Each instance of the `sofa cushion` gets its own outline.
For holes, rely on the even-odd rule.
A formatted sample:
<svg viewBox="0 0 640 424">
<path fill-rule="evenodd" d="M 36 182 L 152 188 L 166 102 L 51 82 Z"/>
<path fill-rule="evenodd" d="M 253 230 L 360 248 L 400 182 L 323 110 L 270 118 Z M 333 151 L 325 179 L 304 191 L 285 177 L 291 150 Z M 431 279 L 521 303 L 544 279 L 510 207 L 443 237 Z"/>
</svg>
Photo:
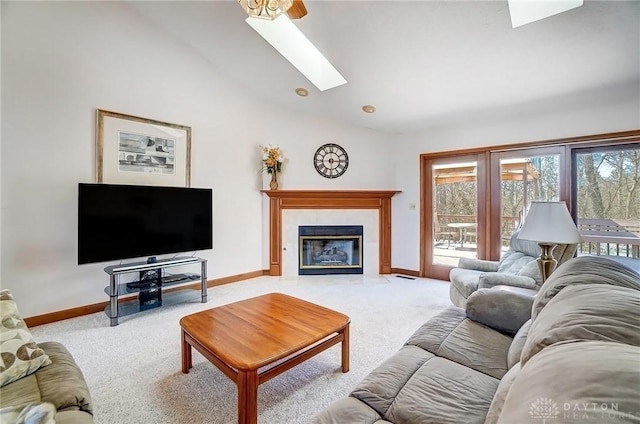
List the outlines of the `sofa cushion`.
<svg viewBox="0 0 640 424">
<path fill-rule="evenodd" d="M 36 375 L 33 373 L 31 374 L 0 388 L 0 398 L 2 406 L 17 406 L 26 403 L 33 403 L 41 401 L 41 395 Z"/>
<path fill-rule="evenodd" d="M 16 424 L 56 424 L 55 418 L 56 412 L 54 405 L 46 402 L 37 402 L 35 403 L 29 403 L 18 406 L 5 407 L 0 410 L 0 422 Z"/>
<path fill-rule="evenodd" d="M 580 341 L 589 340 L 599 340 L 623 343 L 640 347 L 640 291 L 623 287 L 618 287 L 605 284 L 595 284 L 591 285 L 579 285 L 566 287 L 550 300 L 531 325 L 525 345 L 522 351 L 521 360 L 523 365 L 533 356 L 543 349 L 555 343 L 576 340 Z"/>
<path fill-rule="evenodd" d="M 518 270 L 517 275 L 530 277 L 536 281 L 536 290 L 542 285 L 542 279 L 539 266 L 536 259 L 528 262 Z"/>
<path fill-rule="evenodd" d="M 537 266 L 536 258 L 533 257 L 519 251 L 508 250 L 510 251 L 505 252 L 502 258 L 501 258 L 499 267 L 497 272 L 501 273 L 516 274 L 524 267 L 533 262 Z"/>
<path fill-rule="evenodd" d="M 540 248 L 537 242 L 519 238 L 520 230 L 515 230 L 512 234 L 509 241 L 509 250 L 514 251 L 520 252 L 528 256 L 533 258 L 537 258 L 540 254 Z"/>
<path fill-rule="evenodd" d="M 412 375 L 410 379 L 398 394 L 384 416 L 386 420 L 396 423 L 446 424 L 481 424 L 485 422 L 486 415 L 499 383 L 499 380 L 449 360 L 439 357 L 432 357 Z M 468 395 L 473 392 L 473 396 Z"/>
<path fill-rule="evenodd" d="M 602 284 L 606 284 L 640 290 L 640 275 L 631 269 L 609 258 L 594 256 L 581 256 L 568 261 L 563 264 L 554 272 L 540 289 L 533 304 L 532 313 L 532 317 L 534 321 L 537 315 L 553 297 L 565 287 L 575 285 Z"/>
<path fill-rule="evenodd" d="M 500 378 L 507 372 L 507 354 L 512 338 L 466 317 L 464 310 L 455 307 L 451 307 L 431 319 L 417 330 L 407 341 L 407 345 L 417 346 L 436 355 L 458 363 L 493 377 Z"/>
<path fill-rule="evenodd" d="M 2 289 L 0 295 L 0 387 L 8 384 L 34 372 L 43 366 L 49 365 L 51 361 L 42 349 L 38 347 L 29 330 L 19 313 L 16 303 L 9 289 Z"/>
<path fill-rule="evenodd" d="M 518 288 L 528 289 L 535 292 L 538 288 L 538 284 L 534 278 L 524 275 L 511 274 L 507 273 L 489 272 L 485 272 L 480 275 L 478 281 L 478 288 L 491 288 L 499 286 L 508 286 Z"/>
<path fill-rule="evenodd" d="M 640 423 L 640 398 L 637 391 L 640 386 L 639 347 L 616 343 L 600 341 L 588 341 L 555 344 L 543 350 L 523 365 L 518 376 L 510 388 L 497 423 L 504 424 L 537 422 L 560 423 Z"/>
<path fill-rule="evenodd" d="M 340 399 L 332 403 L 329 407 L 324 409 L 320 414 L 313 419 L 312 424 L 338 424 L 349 423 L 372 424 L 379 424 L 387 421 L 382 420 L 379 414 L 366 404 L 353 397 L 350 396 Z"/>
<path fill-rule="evenodd" d="M 496 424 L 504 406 L 505 400 L 512 385 L 519 374 L 521 368 L 519 362 L 509 369 L 509 370 L 500 381 L 497 389 L 486 416 L 485 424 Z"/>
<path fill-rule="evenodd" d="M 507 358 L 507 366 L 509 370 L 516 364 L 520 362 L 521 354 L 527 339 L 532 322 L 530 318 L 518 331 L 514 337 L 513 341 L 510 346 L 508 351 Z"/>
<path fill-rule="evenodd" d="M 434 357 L 434 355 L 424 350 L 414 346 L 405 346 L 373 371 L 352 391 L 351 396 L 365 403 L 378 413 L 380 416 L 385 417 L 385 415 L 398 394 L 419 368 L 430 359 Z"/>
<path fill-rule="evenodd" d="M 436 355 L 441 345 L 454 330 L 457 326 L 467 318 L 465 310 L 454 306 L 450 306 L 433 317 L 415 331 L 405 344 L 417 346 Z"/>
</svg>

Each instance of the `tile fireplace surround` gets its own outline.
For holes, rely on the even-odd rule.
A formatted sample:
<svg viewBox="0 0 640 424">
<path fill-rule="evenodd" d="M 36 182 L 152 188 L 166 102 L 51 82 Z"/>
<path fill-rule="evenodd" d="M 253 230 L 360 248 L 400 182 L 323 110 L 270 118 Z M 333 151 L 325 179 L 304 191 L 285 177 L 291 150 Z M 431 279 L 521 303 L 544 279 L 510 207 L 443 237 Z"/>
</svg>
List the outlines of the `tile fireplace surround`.
<svg viewBox="0 0 640 424">
<path fill-rule="evenodd" d="M 364 273 L 391 274 L 391 197 L 401 191 L 395 190 L 262 190 L 269 198 L 269 275 L 275 276 L 286 275 L 297 275 L 297 225 L 345 225 L 359 224 L 365 226 L 364 243 Z M 295 237 L 295 244 L 290 240 Z M 357 217 L 360 222 L 354 222 Z"/>
</svg>

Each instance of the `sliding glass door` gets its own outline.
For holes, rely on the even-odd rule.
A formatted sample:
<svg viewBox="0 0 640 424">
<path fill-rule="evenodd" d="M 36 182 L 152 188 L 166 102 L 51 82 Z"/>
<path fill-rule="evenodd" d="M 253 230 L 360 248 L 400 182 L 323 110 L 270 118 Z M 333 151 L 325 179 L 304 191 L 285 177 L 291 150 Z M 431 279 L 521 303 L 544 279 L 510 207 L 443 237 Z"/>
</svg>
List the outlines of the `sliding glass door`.
<svg viewBox="0 0 640 424">
<path fill-rule="evenodd" d="M 521 226 L 532 201 L 556 201 L 561 200 L 560 191 L 560 179 L 562 150 L 558 148 L 544 148 L 542 149 L 525 149 L 514 151 L 493 153 L 491 157 L 491 170 L 492 198 L 491 207 L 492 211 L 490 225 L 493 230 L 489 249 L 491 258 L 495 260 L 499 259 L 502 253 L 508 250 L 511 236 L 515 230 Z"/>
<path fill-rule="evenodd" d="M 572 156 L 573 170 L 573 205 L 579 229 L 585 241 L 579 248 L 579 254 L 605 255 L 614 257 L 624 262 L 635 261 L 634 267 L 638 267 L 637 262 L 640 258 L 640 144 L 620 146 L 607 146 L 585 149 L 575 149 Z"/>
<path fill-rule="evenodd" d="M 436 275 L 440 278 L 447 278 L 449 270 L 457 265 L 461 257 L 478 257 L 478 248 L 482 239 L 479 235 L 480 229 L 478 211 L 478 199 L 482 197 L 479 191 L 478 179 L 484 177 L 484 165 L 474 154 L 454 157 L 430 160 L 426 167 L 427 175 L 423 199 L 428 199 L 424 206 L 429 212 L 424 218 L 427 223 L 424 227 L 428 227 L 428 233 L 426 237 L 429 241 L 429 246 L 423 256 L 423 263 L 431 275 Z"/>
</svg>

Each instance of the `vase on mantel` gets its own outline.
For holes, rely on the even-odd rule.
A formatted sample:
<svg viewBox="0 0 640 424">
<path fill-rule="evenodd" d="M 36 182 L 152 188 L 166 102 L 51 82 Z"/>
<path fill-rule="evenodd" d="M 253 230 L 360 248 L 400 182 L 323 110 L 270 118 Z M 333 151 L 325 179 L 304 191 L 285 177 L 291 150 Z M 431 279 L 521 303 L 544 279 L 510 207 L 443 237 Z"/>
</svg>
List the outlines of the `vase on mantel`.
<svg viewBox="0 0 640 424">
<path fill-rule="evenodd" d="M 271 174 L 270 189 L 273 190 L 277 190 L 278 188 L 278 182 L 276 176 L 276 172 L 272 172 Z"/>
</svg>

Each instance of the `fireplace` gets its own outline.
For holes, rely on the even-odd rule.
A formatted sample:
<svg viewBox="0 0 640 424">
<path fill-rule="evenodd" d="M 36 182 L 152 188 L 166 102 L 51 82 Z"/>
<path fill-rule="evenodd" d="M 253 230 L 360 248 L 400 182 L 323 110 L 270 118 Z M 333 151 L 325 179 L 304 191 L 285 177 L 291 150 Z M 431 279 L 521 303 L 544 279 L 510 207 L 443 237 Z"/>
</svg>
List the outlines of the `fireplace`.
<svg viewBox="0 0 640 424">
<path fill-rule="evenodd" d="M 336 274 L 363 274 L 363 226 L 298 226 L 299 263 L 298 274 L 303 275 Z"/>
<path fill-rule="evenodd" d="M 391 274 L 391 198 L 401 191 L 395 190 L 261 190 L 269 198 L 268 209 L 269 252 L 268 275 L 274 276 L 289 275 L 298 275 L 299 258 L 298 237 L 298 226 L 312 223 L 329 225 L 340 224 L 354 224 L 363 225 L 366 238 L 363 255 L 367 257 L 364 273 L 371 274 Z"/>
</svg>

